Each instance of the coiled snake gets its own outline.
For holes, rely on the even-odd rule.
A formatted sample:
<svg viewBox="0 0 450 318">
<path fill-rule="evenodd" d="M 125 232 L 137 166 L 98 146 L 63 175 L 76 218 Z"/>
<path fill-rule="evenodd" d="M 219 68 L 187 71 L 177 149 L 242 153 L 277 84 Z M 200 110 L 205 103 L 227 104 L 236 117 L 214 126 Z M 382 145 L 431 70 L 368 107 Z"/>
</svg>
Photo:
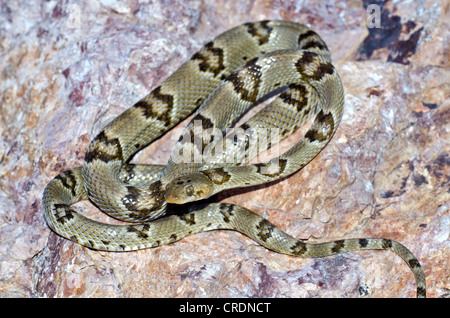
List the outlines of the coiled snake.
<svg viewBox="0 0 450 318">
<path fill-rule="evenodd" d="M 53 179 L 44 190 L 43 203 L 45 217 L 49 227 L 61 236 L 93 249 L 111 251 L 126 251 L 155 247 L 174 242 L 194 233 L 219 229 L 235 230 L 244 233 L 268 249 L 281 253 L 303 257 L 321 257 L 349 251 L 374 249 L 391 250 L 408 263 L 416 278 L 418 297 L 425 297 L 425 280 L 422 268 L 412 253 L 402 245 L 389 239 L 349 239 L 326 243 L 313 244 L 305 243 L 286 234 L 259 215 L 240 206 L 222 203 L 190 206 L 185 212 L 160 218 L 166 213 L 167 203 L 179 204 L 206 198 L 225 189 L 261 184 L 290 175 L 305 166 L 330 140 L 337 128 L 342 116 L 344 96 L 341 80 L 331 62 L 330 54 L 325 43 L 315 32 L 303 25 L 286 21 L 262 21 L 238 26 L 220 35 L 206 45 L 157 88 L 106 126 L 90 144 L 82 167 L 63 172 Z M 242 159 L 255 154 L 250 148 L 252 133 L 261 129 L 281 132 L 268 145 L 289 135 L 310 118 L 314 118 L 313 124 L 301 140 L 285 153 L 264 163 L 244 164 Z M 196 110 L 195 115 L 174 149 L 167 165 L 159 166 L 128 164 L 130 157 Z M 71 208 L 72 204 L 89 199 L 107 214 L 121 220 L 139 223 L 127 225 L 107 225 L 84 217 Z M 220 138 L 247 109 L 272 92 L 277 90 L 281 92 L 275 100 L 240 127 L 245 133 L 231 138 Z M 207 150 L 212 143 L 219 155 L 215 160 L 205 160 Z M 186 153 L 189 160 L 179 161 Z M 239 160 L 219 160 L 225 157 Z"/>
</svg>

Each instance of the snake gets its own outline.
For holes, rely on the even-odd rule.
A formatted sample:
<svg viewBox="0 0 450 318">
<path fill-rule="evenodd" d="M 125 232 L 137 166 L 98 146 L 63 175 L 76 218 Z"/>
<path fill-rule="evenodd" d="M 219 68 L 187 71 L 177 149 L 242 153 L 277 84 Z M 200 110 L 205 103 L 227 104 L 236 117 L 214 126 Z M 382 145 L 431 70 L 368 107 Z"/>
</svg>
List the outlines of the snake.
<svg viewBox="0 0 450 318">
<path fill-rule="evenodd" d="M 223 190 L 259 185 L 290 176 L 308 164 L 330 141 L 342 119 L 344 100 L 343 84 L 331 60 L 331 54 L 326 44 L 318 34 L 307 26 L 294 22 L 278 19 L 244 23 L 219 35 L 205 45 L 161 84 L 109 123 L 90 143 L 81 166 L 62 172 L 51 180 L 44 190 L 42 202 L 45 219 L 50 229 L 61 236 L 91 249 L 118 252 L 160 247 L 196 233 L 215 230 L 231 230 L 241 232 L 269 250 L 299 257 L 318 258 L 356 250 L 386 250 L 394 252 L 406 262 L 415 276 L 418 297 L 426 297 L 425 275 L 419 261 L 405 246 L 391 239 L 375 238 L 355 238 L 322 243 L 309 243 L 292 237 L 255 212 L 235 204 L 209 202 L 204 200 Z M 174 148 L 166 165 L 130 164 L 130 160 L 135 154 L 190 115 L 193 116 Z M 275 132 L 264 149 L 272 149 L 274 143 L 284 139 L 309 121 L 313 121 L 308 130 L 298 142 L 287 151 L 269 160 L 250 164 L 247 159 L 256 153 L 252 144 L 262 139 L 262 131 Z M 130 223 L 122 224 L 106 224 L 87 218 L 72 208 L 73 203 L 88 199 L 109 216 Z M 272 94 L 273 100 L 257 114 L 239 126 L 235 123 L 251 108 Z M 233 134 L 229 131 L 231 126 L 237 126 Z"/>
</svg>

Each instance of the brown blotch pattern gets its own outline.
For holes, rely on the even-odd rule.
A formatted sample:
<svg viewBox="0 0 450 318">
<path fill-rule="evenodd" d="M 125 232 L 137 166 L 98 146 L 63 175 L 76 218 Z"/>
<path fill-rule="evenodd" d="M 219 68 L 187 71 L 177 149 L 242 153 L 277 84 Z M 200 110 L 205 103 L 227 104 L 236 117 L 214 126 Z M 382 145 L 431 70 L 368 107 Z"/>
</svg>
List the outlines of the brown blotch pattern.
<svg viewBox="0 0 450 318">
<path fill-rule="evenodd" d="M 329 63 L 321 64 L 319 66 L 311 77 L 313 80 L 318 81 L 322 80 L 322 79 L 326 74 L 331 75 L 334 73 L 334 67 L 331 63 L 327 62 Z"/>
<path fill-rule="evenodd" d="M 190 213 L 188 214 L 180 215 L 179 218 L 187 224 L 190 225 L 194 225 L 196 224 L 195 217 L 195 213 Z"/>
<path fill-rule="evenodd" d="M 315 62 L 318 64 L 314 70 L 311 75 L 310 68 L 312 64 L 319 56 L 318 54 L 310 51 L 304 51 L 301 58 L 297 61 L 295 65 L 298 71 L 301 75 L 307 79 L 316 80 L 314 81 L 319 81 L 327 74 L 332 75 L 334 72 L 334 66 L 329 62 Z"/>
<path fill-rule="evenodd" d="M 243 100 L 254 103 L 257 99 L 261 82 L 261 75 L 262 77 L 261 67 L 257 64 L 258 58 L 256 58 L 246 63 L 244 67 L 227 77 L 225 81 L 231 82 L 233 85 L 235 90 Z"/>
<path fill-rule="evenodd" d="M 148 119 L 154 118 L 164 122 L 166 125 L 170 125 L 171 121 L 171 112 L 173 108 L 174 104 L 174 99 L 172 95 L 166 94 L 161 93 L 161 87 L 159 86 L 152 91 L 149 95 L 140 101 L 133 106 L 138 109 L 142 109 L 144 116 Z"/>
<path fill-rule="evenodd" d="M 314 41 L 311 41 L 302 46 L 302 49 L 306 49 L 304 50 L 311 49 L 317 49 L 322 50 L 327 49 L 326 45 L 322 42 L 313 40 Z"/>
<path fill-rule="evenodd" d="M 308 31 L 299 35 L 297 43 L 299 44 L 297 45 L 301 45 L 301 41 L 302 42 L 306 39 L 310 37 L 318 37 L 318 35 L 315 31 L 311 30 L 308 30 Z"/>
<path fill-rule="evenodd" d="M 229 223 L 231 220 L 231 218 L 234 214 L 232 205 L 225 204 L 221 203 L 219 207 L 219 210 L 223 217 L 224 222 Z"/>
<path fill-rule="evenodd" d="M 56 218 L 57 222 L 62 223 L 60 224 L 65 224 L 65 222 L 69 221 L 74 218 L 73 213 L 73 212 L 68 205 L 64 204 L 54 204 L 53 208 Z"/>
<path fill-rule="evenodd" d="M 335 241 L 333 247 L 332 246 L 331 250 L 333 253 L 337 253 L 341 252 L 344 248 L 345 242 L 345 240 L 338 240 L 340 241 Z"/>
<path fill-rule="evenodd" d="M 382 245 L 383 249 L 391 249 L 392 247 L 392 241 L 387 239 L 383 239 L 382 241 Z"/>
<path fill-rule="evenodd" d="M 59 180 L 63 185 L 65 188 L 70 190 L 72 195 L 75 196 L 76 194 L 75 187 L 76 189 L 76 179 L 71 170 L 68 170 L 58 175 L 55 179 Z"/>
<path fill-rule="evenodd" d="M 246 23 L 245 25 L 247 28 L 247 32 L 258 41 L 259 45 L 262 45 L 268 42 L 269 40 L 272 29 L 268 24 L 269 21 L 261 21 L 257 23 Z"/>
<path fill-rule="evenodd" d="M 306 50 L 312 48 L 317 48 L 321 50 L 328 50 L 328 48 L 326 44 L 320 37 L 317 33 L 311 30 L 308 30 L 308 31 L 302 34 L 298 37 L 298 44 L 300 48 Z M 307 43 L 301 43 L 308 39 L 309 40 L 305 42 Z"/>
<path fill-rule="evenodd" d="M 147 234 L 149 229 L 149 225 L 148 224 L 144 224 L 141 229 L 135 226 L 129 226 L 127 229 L 128 232 L 132 232 L 136 234 L 139 238 L 146 239 L 148 238 L 148 234 Z"/>
<path fill-rule="evenodd" d="M 123 161 L 123 153 L 122 148 L 120 142 L 118 138 L 113 138 L 109 139 L 104 131 L 100 132 L 91 143 L 87 152 L 85 156 L 85 162 L 89 163 L 95 160 L 100 160 L 106 163 L 115 160 Z"/>
<path fill-rule="evenodd" d="M 177 141 L 182 144 L 192 143 L 198 147 L 200 152 L 202 153 L 206 146 L 214 142 L 214 135 L 207 135 L 208 131 L 207 130 L 214 127 L 212 120 L 206 117 L 201 114 L 196 114 L 193 118 L 190 123 L 186 134 L 182 134 Z M 202 131 L 197 133 L 196 128 L 198 124 L 198 120 L 201 123 Z M 187 133 L 190 136 L 187 139 Z M 209 137 L 209 141 L 207 138 L 204 137 Z"/>
<path fill-rule="evenodd" d="M 334 126 L 335 126 L 333 117 L 331 113 L 325 114 L 322 109 L 317 115 L 315 121 L 309 131 L 305 134 L 305 138 L 308 138 L 311 142 L 316 141 L 323 142 L 330 139 L 334 131 Z"/>
<path fill-rule="evenodd" d="M 214 184 L 219 185 L 223 184 L 229 181 L 231 177 L 231 175 L 222 168 L 217 168 L 215 169 L 201 171 L 201 173 L 208 177 Z"/>
<path fill-rule="evenodd" d="M 278 96 L 283 100 L 284 104 L 285 103 L 296 107 L 297 111 L 300 111 L 306 107 L 308 103 L 307 92 L 306 88 L 304 85 L 300 84 L 293 84 L 288 87 L 290 88 Z M 295 92 L 295 97 L 294 95 Z"/>
<path fill-rule="evenodd" d="M 420 268 L 421 266 L 418 260 L 416 259 L 410 259 L 408 262 L 410 267 L 413 268 Z"/>
<path fill-rule="evenodd" d="M 364 248 L 367 247 L 368 243 L 368 240 L 366 239 L 360 239 L 359 242 L 360 247 Z"/>
<path fill-rule="evenodd" d="M 173 235 L 172 233 L 169 239 L 170 242 L 174 242 L 178 240 L 178 238 L 176 234 L 174 233 Z"/>
<path fill-rule="evenodd" d="M 206 130 L 207 129 L 214 127 L 214 125 L 212 121 L 208 118 L 200 114 L 196 114 L 198 115 L 195 115 L 191 121 L 191 122 L 195 124 L 196 121 L 200 121 L 201 123 L 202 129 Z"/>
<path fill-rule="evenodd" d="M 124 197 L 122 199 L 122 203 L 126 206 L 128 210 L 133 211 L 141 211 L 137 206 L 138 202 L 138 198 L 140 195 L 140 191 L 138 188 L 131 186 L 127 186 L 127 188 L 128 194 Z"/>
<path fill-rule="evenodd" d="M 275 228 L 273 224 L 272 224 L 268 221 L 264 219 L 265 220 L 261 220 L 256 227 L 257 231 L 257 236 L 264 242 L 266 242 L 271 236 L 272 238 L 272 233 L 274 229 Z"/>
<path fill-rule="evenodd" d="M 422 297 L 422 298 L 426 297 L 426 289 L 424 288 L 419 286 L 418 288 L 417 286 L 417 295 L 418 297 Z"/>
<path fill-rule="evenodd" d="M 224 54 L 222 48 L 215 48 L 213 42 L 210 42 L 205 45 L 205 47 L 198 52 L 193 55 L 192 60 L 198 60 L 200 61 L 198 65 L 200 71 L 204 72 L 208 72 L 212 74 L 216 77 L 225 69 L 224 60 Z"/>
<path fill-rule="evenodd" d="M 141 191 L 137 188 L 132 186 L 127 186 L 128 194 L 122 198 L 122 202 L 127 209 L 133 212 L 128 215 L 136 220 L 144 220 L 148 219 L 152 212 L 160 209 L 165 199 L 164 196 L 164 191 L 162 190 L 161 181 L 156 181 L 149 186 L 148 190 L 153 193 L 152 198 L 155 199 L 155 202 L 150 208 L 146 207 L 140 207 L 138 199 L 141 195 Z"/>
<path fill-rule="evenodd" d="M 292 252 L 294 255 L 301 256 L 306 253 L 307 249 L 308 249 L 306 244 L 300 241 L 298 241 L 295 245 L 291 247 Z"/>
</svg>

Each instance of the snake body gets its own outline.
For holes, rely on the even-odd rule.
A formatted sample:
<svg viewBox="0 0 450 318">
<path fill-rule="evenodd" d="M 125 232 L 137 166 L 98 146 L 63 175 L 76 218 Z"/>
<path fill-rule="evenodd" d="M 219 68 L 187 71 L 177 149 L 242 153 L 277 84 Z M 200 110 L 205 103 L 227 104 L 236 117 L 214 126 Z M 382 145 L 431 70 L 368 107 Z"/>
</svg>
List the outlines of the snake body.
<svg viewBox="0 0 450 318">
<path fill-rule="evenodd" d="M 163 217 L 167 210 L 167 204 L 180 204 L 206 198 L 226 189 L 261 184 L 287 176 L 301 169 L 321 151 L 333 136 L 342 117 L 344 98 L 342 83 L 331 61 L 329 49 L 317 33 L 303 25 L 286 21 L 262 21 L 238 26 L 220 35 L 206 45 L 158 87 L 106 126 L 92 141 L 86 154 L 83 166 L 60 173 L 45 188 L 43 198 L 44 214 L 49 227 L 61 236 L 93 249 L 111 251 L 127 251 L 155 247 L 174 242 L 194 233 L 220 229 L 236 230 L 247 235 L 268 249 L 281 253 L 303 257 L 321 257 L 354 250 L 377 249 L 393 251 L 408 264 L 416 278 L 418 297 L 424 297 L 426 292 L 424 273 L 418 261 L 408 249 L 399 243 L 389 239 L 349 239 L 326 243 L 312 244 L 302 242 L 288 235 L 259 215 L 245 208 L 235 205 L 220 203 L 189 205 L 184 212 Z M 226 162 L 201 160 L 179 161 L 180 154 L 189 153 L 188 157 L 205 159 L 204 154 L 209 145 L 213 144 L 218 149 L 229 144 L 221 155 L 241 159 L 255 153 L 249 146 L 250 131 L 260 128 L 276 130 L 282 132 L 271 141 L 278 141 L 289 135 L 310 118 L 314 118 L 313 124 L 301 140 L 285 153 L 266 162 L 254 164 L 244 164 L 234 161 Z M 194 116 L 174 149 L 167 165 L 161 166 L 128 164 L 129 159 L 138 151 L 194 112 Z M 282 92 L 269 105 L 240 127 L 246 132 L 237 139 L 219 139 L 213 132 L 219 131 L 219 137 L 250 107 L 270 93 L 278 90 Z M 108 215 L 118 219 L 137 223 L 126 225 L 112 225 L 96 222 L 81 215 L 70 207 L 76 202 L 89 199 Z M 200 142 L 193 142 L 201 129 Z"/>
</svg>

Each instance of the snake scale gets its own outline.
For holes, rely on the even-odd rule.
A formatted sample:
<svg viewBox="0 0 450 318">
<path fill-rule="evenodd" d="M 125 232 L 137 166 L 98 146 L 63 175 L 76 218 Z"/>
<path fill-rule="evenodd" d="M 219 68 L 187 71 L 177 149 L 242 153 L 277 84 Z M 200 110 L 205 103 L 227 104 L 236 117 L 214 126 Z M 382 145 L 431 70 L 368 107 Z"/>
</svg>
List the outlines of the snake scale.
<svg viewBox="0 0 450 318">
<path fill-rule="evenodd" d="M 259 215 L 243 207 L 226 203 L 188 204 L 183 212 L 166 215 L 167 207 L 206 198 L 226 189 L 262 184 L 287 176 L 301 169 L 321 151 L 333 136 L 342 117 L 344 98 L 342 83 L 331 61 L 330 53 L 325 43 L 316 32 L 303 25 L 286 21 L 261 21 L 241 25 L 225 32 L 204 46 L 158 87 L 107 125 L 94 139 L 89 146 L 82 166 L 61 173 L 48 183 L 43 195 L 44 214 L 49 227 L 59 235 L 92 249 L 111 251 L 128 251 L 160 246 L 174 242 L 194 233 L 222 229 L 239 231 L 265 247 L 276 252 L 302 257 L 322 257 L 355 250 L 390 250 L 400 256 L 410 267 L 416 278 L 418 298 L 426 296 L 424 271 L 418 261 L 406 247 L 393 240 L 368 238 L 348 239 L 325 243 L 305 243 L 288 235 Z M 192 160 L 202 156 L 209 145 L 230 145 L 230 150 L 221 151 L 219 146 L 217 153 L 234 158 L 241 158 L 253 153 L 249 147 L 251 132 L 261 128 L 280 131 L 275 141 L 285 138 L 311 118 L 313 123 L 300 141 L 280 156 L 261 163 L 245 164 L 241 162 Z M 175 146 L 167 165 L 133 165 L 128 162 L 133 155 L 192 113 L 194 114 L 183 135 Z M 225 137 L 227 129 L 252 106 L 269 94 L 278 90 L 279 94 L 270 104 L 241 126 L 246 134 L 231 139 L 217 138 L 217 130 Z M 90 200 L 104 212 L 115 218 L 135 223 L 124 225 L 103 224 L 87 218 L 72 209 L 71 205 L 81 200 Z M 191 160 L 179 162 L 179 156 L 186 153 Z"/>
</svg>

